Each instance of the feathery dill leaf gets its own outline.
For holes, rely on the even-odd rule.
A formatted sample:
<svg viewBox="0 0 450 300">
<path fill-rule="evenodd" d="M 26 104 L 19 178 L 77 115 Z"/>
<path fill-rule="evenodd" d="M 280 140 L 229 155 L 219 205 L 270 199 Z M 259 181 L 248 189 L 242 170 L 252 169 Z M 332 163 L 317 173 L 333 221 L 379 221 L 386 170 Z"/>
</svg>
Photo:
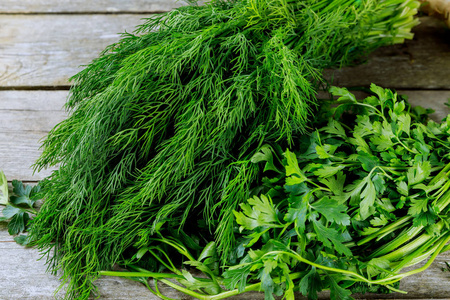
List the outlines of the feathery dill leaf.
<svg viewBox="0 0 450 300">
<path fill-rule="evenodd" d="M 201 231 L 216 239 L 223 263 L 227 260 L 234 243 L 232 212 L 240 202 L 248 198 L 261 172 L 250 160 L 262 144 L 278 142 L 282 148 L 292 145 L 295 136 L 308 130 L 308 120 L 316 106 L 316 90 L 323 83 L 322 70 L 349 64 L 379 46 L 411 38 L 410 28 L 418 22 L 413 18 L 418 6 L 417 1 L 383 0 L 348 1 L 248 0 L 215 0 L 203 6 L 189 5 L 150 18 L 132 34 L 124 34 L 119 42 L 106 48 L 102 54 L 72 79 L 73 85 L 66 107 L 71 115 L 53 129 L 43 143 L 43 153 L 34 166 L 36 170 L 59 164 L 59 169 L 41 183 L 43 196 L 46 200 L 39 214 L 32 222 L 30 234 L 38 248 L 48 256 L 49 269 L 62 272 L 63 283 L 67 283 L 67 298 L 86 299 L 95 287 L 91 282 L 97 278 L 97 271 L 110 268 L 139 242 L 166 228 L 177 228 L 181 231 Z M 199 219 L 207 221 L 205 227 L 196 224 Z"/>
</svg>

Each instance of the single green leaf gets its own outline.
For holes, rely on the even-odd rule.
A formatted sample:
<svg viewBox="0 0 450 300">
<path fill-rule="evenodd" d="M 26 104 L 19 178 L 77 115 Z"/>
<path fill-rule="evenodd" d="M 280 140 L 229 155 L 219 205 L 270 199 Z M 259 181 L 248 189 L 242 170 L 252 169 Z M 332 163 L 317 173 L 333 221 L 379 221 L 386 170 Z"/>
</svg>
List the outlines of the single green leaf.
<svg viewBox="0 0 450 300">
<path fill-rule="evenodd" d="M 263 171 L 265 172 L 271 170 L 280 173 L 278 169 L 274 164 L 273 150 L 271 146 L 267 145 L 263 145 L 257 153 L 252 156 L 251 161 L 253 163 L 266 162 L 265 166 Z"/>
<path fill-rule="evenodd" d="M 385 271 L 383 270 L 388 270 L 390 266 L 390 261 L 386 259 L 382 258 L 374 258 L 370 260 L 367 267 L 367 271 L 369 278 L 371 278 L 383 272 Z"/>
<path fill-rule="evenodd" d="M 309 202 L 312 197 L 311 192 L 301 195 L 291 195 L 288 200 L 289 200 L 289 208 L 287 212 L 284 217 L 285 222 L 294 222 L 295 228 L 299 230 L 299 232 L 304 232 L 306 227 L 306 222 L 308 210 L 308 206 Z"/>
<path fill-rule="evenodd" d="M 430 230 L 434 232 L 437 228 L 435 227 L 434 226 L 436 222 L 439 218 L 437 215 L 430 210 L 428 210 L 415 215 L 414 218 L 413 222 L 413 226 L 432 226 L 434 227 Z M 441 232 L 441 229 L 439 229 L 439 232 Z"/>
<path fill-rule="evenodd" d="M 320 221 L 314 218 L 310 218 L 313 224 L 315 231 L 317 235 L 317 239 L 322 242 L 324 246 L 330 249 L 335 249 L 338 253 L 343 254 L 347 256 L 353 256 L 349 248 L 342 243 L 345 241 L 342 235 L 338 233 L 338 231 L 333 228 L 328 228 L 323 225 Z"/>
<path fill-rule="evenodd" d="M 391 149 L 394 145 L 394 143 L 390 137 L 386 135 L 380 134 L 376 135 L 374 135 L 371 140 L 371 143 L 376 146 L 376 150 L 379 152 L 385 151 Z"/>
<path fill-rule="evenodd" d="M 249 263 L 243 262 L 241 264 L 227 268 L 223 274 L 225 287 L 230 290 L 237 288 L 239 292 L 243 292 L 247 284 L 247 279 L 251 272 L 253 265 Z"/>
<path fill-rule="evenodd" d="M 399 181 L 401 182 L 397 182 L 397 191 L 402 195 L 407 196 L 409 195 L 409 191 L 407 183 L 403 181 Z"/>
<path fill-rule="evenodd" d="M 330 299 L 333 300 L 349 300 L 353 299 L 351 296 L 352 292 L 351 291 L 340 286 L 337 282 L 333 277 L 334 276 L 327 276 L 329 280 L 330 288 Z"/>
<path fill-rule="evenodd" d="M 9 219 L 13 217 L 13 216 L 22 212 L 22 209 L 9 205 L 7 205 L 3 210 L 2 212 L 4 217 L 7 219 Z"/>
<path fill-rule="evenodd" d="M 24 246 L 28 245 L 30 242 L 29 237 L 26 235 L 20 235 L 15 237 L 14 236 L 14 241 L 18 244 Z"/>
<path fill-rule="evenodd" d="M 320 178 L 326 178 L 334 175 L 341 170 L 345 168 L 345 166 L 343 165 L 334 166 L 330 165 L 322 165 L 322 168 L 319 169 L 314 171 L 313 174 L 319 177 Z"/>
<path fill-rule="evenodd" d="M 371 220 L 370 219 L 370 224 L 374 226 L 383 226 L 387 224 L 388 223 L 388 219 L 383 215 L 378 216 L 380 217 L 376 217 Z"/>
<path fill-rule="evenodd" d="M 344 193 L 344 188 L 346 176 L 342 171 L 338 171 L 335 176 L 319 177 L 317 180 L 321 183 L 328 187 L 333 194 L 337 196 L 342 196 Z"/>
<path fill-rule="evenodd" d="M 357 142 L 353 144 L 360 146 L 364 149 L 366 144 L 365 140 L 363 138 L 366 136 L 374 134 L 373 124 L 368 114 L 364 114 L 360 115 L 357 115 L 356 120 L 356 125 L 354 128 L 353 132 L 353 136 Z M 370 153 L 370 149 L 369 151 L 364 151 Z"/>
<path fill-rule="evenodd" d="M 357 158 L 361 163 L 362 168 L 366 171 L 369 172 L 371 172 L 373 168 L 374 168 L 380 165 L 380 163 L 379 159 L 375 156 L 369 154 L 365 152 L 359 152 Z"/>
<path fill-rule="evenodd" d="M 349 92 L 347 88 L 342 88 L 334 86 L 332 86 L 329 90 L 330 93 L 334 96 L 339 96 L 339 97 L 336 101 L 340 102 L 349 101 L 356 103 L 357 101 L 354 95 L 350 92 Z"/>
<path fill-rule="evenodd" d="M 413 216 L 416 215 L 420 214 L 422 211 L 425 212 L 429 209 L 427 207 L 428 203 L 428 199 L 426 198 L 422 199 L 411 199 L 411 202 L 410 207 L 408 210 L 408 214 Z"/>
<path fill-rule="evenodd" d="M 376 192 L 374 184 L 369 176 L 368 176 L 363 180 L 366 183 L 364 189 L 362 189 L 361 194 L 360 211 L 360 215 L 363 220 L 367 218 L 372 214 L 375 209 L 374 207 L 374 203 L 376 198 Z"/>
<path fill-rule="evenodd" d="M 431 163 L 428 161 L 418 161 L 418 162 L 408 169 L 407 173 L 408 185 L 411 186 L 420 183 L 430 176 L 431 172 Z"/>
<path fill-rule="evenodd" d="M 333 119 L 330 119 L 327 125 L 320 130 L 333 135 L 337 135 L 342 137 L 346 137 L 346 133 L 345 130 L 341 124 L 337 121 Z"/>
<path fill-rule="evenodd" d="M 346 205 L 338 204 L 333 200 L 326 196 L 311 205 L 312 209 L 316 210 L 326 218 L 330 222 L 334 222 L 340 225 L 346 226 L 350 225 L 350 216 L 346 213 L 347 207 Z"/>
<path fill-rule="evenodd" d="M 349 142 L 355 146 L 356 146 L 356 150 L 359 154 L 359 152 L 363 152 L 368 154 L 372 154 L 372 152 L 369 146 L 365 140 L 358 134 L 355 131 L 353 134 L 354 138 L 349 138 Z"/>
<path fill-rule="evenodd" d="M 280 225 L 275 208 L 271 199 L 271 198 L 261 194 L 261 197 L 254 196 L 254 197 L 247 200 L 247 203 L 241 203 L 240 206 L 242 211 L 238 212 L 234 210 L 234 214 L 236 218 L 236 222 L 241 226 L 241 230 L 245 229 L 249 230 L 253 230 L 260 226 L 279 227 Z"/>
<path fill-rule="evenodd" d="M 29 219 L 30 219 L 28 214 L 22 211 L 20 211 L 20 212 L 14 215 L 11 219 L 8 224 L 8 231 L 10 235 L 16 235 L 25 231 L 27 223 L 28 223 Z"/>
<path fill-rule="evenodd" d="M 312 269 L 302 277 L 302 278 L 299 285 L 300 289 L 300 293 L 312 300 L 314 300 L 318 299 L 318 292 L 322 291 L 324 285 L 321 278 L 319 273 L 317 272 L 315 267 L 312 267 Z"/>
<path fill-rule="evenodd" d="M 411 118 L 410 114 L 402 113 L 404 114 L 399 115 L 398 117 L 399 131 L 399 135 L 401 132 L 405 132 L 408 136 L 410 135 L 411 123 Z"/>
</svg>

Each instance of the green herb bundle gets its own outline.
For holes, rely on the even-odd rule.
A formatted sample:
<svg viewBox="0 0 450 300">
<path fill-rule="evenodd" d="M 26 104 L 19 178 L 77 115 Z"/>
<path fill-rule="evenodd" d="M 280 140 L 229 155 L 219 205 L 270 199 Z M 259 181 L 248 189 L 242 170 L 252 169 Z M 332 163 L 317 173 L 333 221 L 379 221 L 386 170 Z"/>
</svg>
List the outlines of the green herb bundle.
<svg viewBox="0 0 450 300">
<path fill-rule="evenodd" d="M 193 258 L 194 249 L 180 239 L 157 237 L 131 260 L 122 262 L 133 272 L 102 272 L 103 275 L 143 278 L 151 277 L 195 298 L 207 300 L 223 299 L 249 291 L 263 291 L 266 299 L 274 299 L 274 294 L 290 300 L 299 292 L 311 299 L 317 299 L 317 292 L 329 289 L 331 299 L 351 299 L 351 294 L 361 292 L 399 292 L 398 283 L 403 278 L 425 270 L 439 254 L 450 249 L 450 114 L 441 124 L 427 120 L 426 111 L 420 108 L 412 109 L 402 97 L 391 91 L 372 85 L 371 91 L 376 95 L 359 101 L 344 88 L 331 88 L 341 104 L 335 108 L 324 110 L 314 131 L 301 137 L 297 151 L 282 151 L 276 146 L 265 145 L 253 158 L 254 163 L 263 163 L 266 176 L 258 187 L 253 190 L 254 194 L 234 212 L 239 229 L 234 232 L 238 242 L 225 272 L 220 272 L 217 267 L 219 263 L 214 242 L 207 245 L 202 252 Z M 141 261 L 155 258 L 164 262 L 171 274 L 146 271 L 139 267 Z M 184 269 L 175 269 L 167 248 L 156 247 L 156 242 L 168 245 L 185 257 Z M 401 273 L 402 269 L 418 264 L 424 260 L 428 260 L 423 266 Z M 157 288 L 151 291 L 164 298 Z M 169 282 L 169 278 L 175 279 L 179 283 Z M 198 277 L 200 271 L 206 276 Z"/>
<path fill-rule="evenodd" d="M 51 131 L 43 144 L 43 153 L 35 166 L 36 170 L 58 165 L 59 169 L 41 183 L 42 197 L 46 199 L 38 216 L 32 221 L 30 235 L 38 248 L 47 253 L 51 271 L 62 271 L 63 282 L 68 284 L 68 297 L 86 298 L 94 287 L 92 281 L 96 279 L 98 270 L 108 269 L 118 261 L 148 243 L 155 233 L 174 227 L 184 234 L 201 229 L 218 241 L 218 249 L 224 265 L 235 244 L 233 232 L 233 211 L 243 199 L 247 199 L 251 188 L 259 178 L 260 168 L 250 160 L 262 144 L 278 141 L 283 146 L 292 145 L 295 135 L 305 132 L 308 120 L 316 104 L 316 90 L 323 81 L 321 74 L 323 69 L 349 64 L 379 46 L 401 41 L 412 36 L 410 30 L 417 22 L 414 18 L 418 1 L 342 1 L 246 0 L 224 1 L 216 0 L 204 6 L 187 6 L 151 18 L 133 34 L 125 34 L 120 42 L 109 47 L 99 57 L 73 78 L 74 84 L 66 107 L 71 115 Z M 197 219 L 203 220 L 197 229 Z"/>
<path fill-rule="evenodd" d="M 450 115 L 440 123 L 427 120 L 422 108 L 412 109 L 401 97 L 389 90 L 372 85 L 371 90 L 375 95 L 359 101 L 345 89 L 335 88 L 331 90 L 342 104 L 330 111 L 333 115 L 326 124 L 318 125 L 317 130 L 302 137 L 300 152 L 286 151 L 278 176 L 266 179 L 266 194 L 248 200 L 235 215 L 241 231 L 246 235 L 242 245 L 248 248 L 240 263 L 227 270 L 224 275 L 228 288 L 233 288 L 242 281 L 261 280 L 261 289 L 267 293 L 276 293 L 278 288 L 290 296 L 298 286 L 301 293 L 311 299 L 317 299 L 317 291 L 330 289 L 332 299 L 348 299 L 351 292 L 380 291 L 378 285 L 397 292 L 393 284 L 405 277 L 423 271 L 432 263 L 438 254 L 450 249 L 447 244 L 450 240 Z M 266 169 L 277 170 L 273 153 L 267 147 L 260 159 L 267 161 Z M 403 268 L 416 264 L 427 259 L 425 266 L 402 273 Z M 277 287 L 274 283 L 275 278 L 281 278 L 285 285 Z"/>
</svg>

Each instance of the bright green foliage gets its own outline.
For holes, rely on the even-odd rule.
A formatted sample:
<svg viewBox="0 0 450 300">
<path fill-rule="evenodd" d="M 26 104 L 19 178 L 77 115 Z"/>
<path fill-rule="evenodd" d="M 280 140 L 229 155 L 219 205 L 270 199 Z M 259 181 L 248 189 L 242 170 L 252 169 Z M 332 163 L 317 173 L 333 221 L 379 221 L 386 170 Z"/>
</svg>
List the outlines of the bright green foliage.
<svg viewBox="0 0 450 300">
<path fill-rule="evenodd" d="M 277 175 L 264 190 L 278 190 L 277 194 L 271 198 L 272 211 L 276 213 L 280 221 L 271 226 L 269 214 L 250 224 L 245 218 L 236 218 L 242 232 L 251 242 L 244 244 L 248 251 L 241 253 L 242 261 L 224 273 L 225 282 L 234 283 L 241 275 L 238 271 L 241 267 L 248 282 L 261 279 L 260 271 L 255 267 L 265 260 L 277 262 L 277 258 L 288 257 L 289 271 L 285 270 L 283 263 L 272 264 L 272 273 L 265 276 L 278 276 L 282 273 L 285 278 L 291 278 L 302 294 L 311 299 L 317 299 L 317 292 L 329 288 L 331 299 L 350 299 L 351 291 L 361 292 L 363 283 L 370 285 L 364 290 L 375 291 L 370 286 L 377 284 L 395 290 L 393 284 L 402 278 L 423 270 L 433 261 L 437 254 L 450 248 L 446 244 L 450 239 L 448 214 L 450 207 L 450 115 L 440 124 L 431 121 L 423 124 L 423 116 L 416 114 L 404 99 L 391 91 L 372 85 L 371 90 L 375 95 L 358 102 L 346 89 L 331 88 L 334 95 L 341 97 L 339 106 L 328 111 L 329 119 L 324 124 L 322 119 L 317 120 L 316 131 L 301 137 L 300 152 L 284 152 L 285 179 Z M 240 205 L 255 216 L 261 216 L 268 210 L 264 205 L 250 201 Z M 401 269 L 431 258 L 424 267 L 401 274 Z M 265 151 L 264 157 L 273 164 L 275 156 Z M 391 144 L 389 148 L 380 147 L 380 141 L 384 144 Z M 266 245 L 284 245 L 276 249 Z M 256 235 L 263 227 L 264 235 Z M 237 211 L 236 216 L 242 216 L 242 212 Z M 252 253 L 260 253 L 255 259 Z M 284 192 L 280 189 L 275 186 L 283 186 Z M 262 193 L 259 198 L 266 199 Z"/>
<path fill-rule="evenodd" d="M 370 88 L 375 95 L 359 101 L 345 89 L 332 88 L 335 96 L 346 95 L 335 108 L 324 107 L 314 125 L 315 130 L 300 137 L 297 152 L 283 151 L 275 144 L 263 146 L 252 160 L 267 169 L 258 189 L 259 193 L 240 205 L 235 213 L 237 225 L 234 233 L 237 243 L 229 263 L 220 274 L 220 261 L 214 243 L 207 244 L 202 251 L 191 241 L 198 238 L 151 238 L 146 246 L 138 251 L 140 263 L 153 261 L 156 256 L 172 273 L 141 271 L 134 272 L 137 261 L 129 260 L 121 261 L 131 272 L 100 272 L 104 275 L 131 277 L 151 277 L 193 297 L 206 300 L 222 299 L 250 291 L 265 292 L 265 300 L 283 295 L 284 299 L 295 300 L 295 291 L 316 300 L 320 291 L 329 290 L 331 299 L 351 299 L 351 294 L 369 292 L 376 293 L 398 291 L 399 280 L 424 270 L 432 263 L 438 254 L 450 249 L 449 217 L 450 203 L 450 115 L 440 124 L 428 120 L 422 108 L 411 108 L 404 98 L 374 85 Z M 185 265 L 194 266 L 207 276 L 200 279 L 185 270 L 181 271 L 172 265 L 176 258 L 171 248 L 183 256 Z M 379 152 L 374 138 L 384 134 L 391 129 L 391 149 Z M 419 263 L 428 259 L 424 266 L 401 273 L 402 269 Z M 146 258 L 141 253 L 151 253 L 150 249 L 160 249 L 158 255 Z M 164 278 L 176 279 L 181 285 L 172 284 Z M 363 125 L 373 130 L 362 133 Z M 159 291 L 148 288 L 154 293 L 163 298 Z M 192 256 L 184 245 L 197 253 Z M 410 120 L 408 129 L 404 125 L 404 120 Z M 384 129 L 380 126 L 384 121 L 388 124 Z M 324 168 L 333 171 L 317 172 Z M 316 149 L 325 149 L 326 155 Z M 171 245 L 169 249 L 161 244 Z"/>
<path fill-rule="evenodd" d="M 40 199 L 39 193 L 40 189 L 39 185 L 34 186 L 26 185 L 19 181 L 15 180 L 12 181 L 13 189 L 12 194 L 5 193 L 9 198 L 5 208 L 2 211 L 3 217 L 0 217 L 0 221 L 8 222 L 8 231 L 10 235 L 17 235 L 24 232 L 28 229 L 28 225 L 30 218 L 30 214 L 33 215 L 37 213 L 35 206 L 36 201 Z M 23 235 L 14 238 L 18 243 L 24 245 L 30 241 Z M 5 177 L 5 188 L 7 192 L 8 186 Z M 1 171 L 0 176 L 4 173 Z"/>
<path fill-rule="evenodd" d="M 399 42 L 412 37 L 410 30 L 416 23 L 417 1 L 383 0 L 346 1 L 252 0 L 216 0 L 204 6 L 191 5 L 152 17 L 133 34 L 124 34 L 121 41 L 108 47 L 99 57 L 73 78 L 71 94 L 66 106 L 71 115 L 51 131 L 43 144 L 43 153 L 35 165 L 36 170 L 58 165 L 59 169 L 41 183 L 45 200 L 38 216 L 33 220 L 30 232 L 38 248 L 48 254 L 50 268 L 54 271 L 61 270 L 63 282 L 67 282 L 68 297 L 87 298 L 93 288 L 92 281 L 97 278 L 97 271 L 110 268 L 122 257 L 145 245 L 158 232 L 170 228 L 176 228 L 187 233 L 202 230 L 216 240 L 218 252 L 224 265 L 236 242 L 233 233 L 234 211 L 243 200 L 250 197 L 252 188 L 257 185 L 260 168 L 250 161 L 261 145 L 278 141 L 281 146 L 293 145 L 296 135 L 305 132 L 316 105 L 316 90 L 323 82 L 321 70 L 350 64 L 378 46 Z M 341 243 L 334 230 L 327 241 Z M 332 155 L 333 148 L 323 147 L 323 156 Z"/>
</svg>

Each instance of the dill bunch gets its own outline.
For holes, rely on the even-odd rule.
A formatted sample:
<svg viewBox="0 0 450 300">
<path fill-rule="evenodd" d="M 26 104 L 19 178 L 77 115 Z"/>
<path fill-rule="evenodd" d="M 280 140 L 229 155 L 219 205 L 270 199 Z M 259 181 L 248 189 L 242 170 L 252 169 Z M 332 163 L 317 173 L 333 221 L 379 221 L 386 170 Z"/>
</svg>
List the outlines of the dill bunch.
<svg viewBox="0 0 450 300">
<path fill-rule="evenodd" d="M 174 228 L 181 232 L 200 232 L 215 239 L 224 265 L 235 244 L 233 232 L 233 211 L 241 201 L 247 200 L 262 171 L 250 160 L 263 144 L 276 142 L 282 147 L 292 146 L 295 136 L 307 131 L 309 118 L 317 105 L 316 91 L 323 82 L 322 69 L 348 65 L 381 45 L 396 43 L 412 37 L 410 30 L 416 23 L 417 1 L 364 1 L 232 0 L 228 1 L 216 0 L 203 6 L 191 5 L 151 17 L 132 34 L 124 34 L 119 42 L 106 48 L 102 54 L 72 79 L 73 84 L 66 108 L 70 116 L 54 128 L 43 142 L 43 153 L 34 165 L 37 171 L 52 166 L 60 166 L 40 184 L 45 202 L 30 228 L 30 238 L 46 257 L 51 271 L 61 271 L 63 284 L 67 284 L 67 298 L 86 299 L 95 288 L 93 284 L 100 270 L 108 269 L 134 250 L 147 244 L 155 233 Z"/>
</svg>

